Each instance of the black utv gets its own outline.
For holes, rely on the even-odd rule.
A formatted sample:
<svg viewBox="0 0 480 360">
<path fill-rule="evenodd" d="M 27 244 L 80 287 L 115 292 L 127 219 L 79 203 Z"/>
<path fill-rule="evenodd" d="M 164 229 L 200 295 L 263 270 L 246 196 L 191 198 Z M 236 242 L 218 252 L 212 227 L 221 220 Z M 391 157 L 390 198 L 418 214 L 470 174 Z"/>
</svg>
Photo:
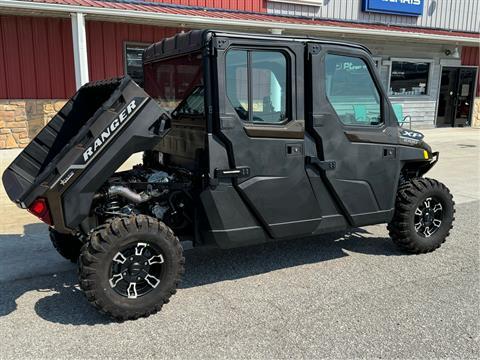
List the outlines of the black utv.
<svg viewBox="0 0 480 360">
<path fill-rule="evenodd" d="M 101 311 L 117 319 L 134 319 L 156 313 L 175 292 L 184 271 L 184 259 L 179 237 L 192 239 L 194 246 L 216 245 L 222 249 L 333 232 L 374 224 L 387 223 L 391 239 L 409 253 L 426 253 L 438 248 L 449 234 L 454 216 L 454 203 L 448 189 L 437 181 L 423 176 L 438 161 L 438 155 L 423 140 L 423 134 L 400 127 L 386 93 L 379 79 L 369 50 L 360 45 L 320 39 L 191 30 L 149 46 L 144 53 L 144 90 L 128 77 L 85 84 L 4 172 L 3 182 L 10 199 L 50 225 L 52 243 L 63 256 L 79 264 L 80 285 L 90 302 Z M 127 171 L 116 171 L 132 154 L 144 151 L 143 163 Z"/>
</svg>

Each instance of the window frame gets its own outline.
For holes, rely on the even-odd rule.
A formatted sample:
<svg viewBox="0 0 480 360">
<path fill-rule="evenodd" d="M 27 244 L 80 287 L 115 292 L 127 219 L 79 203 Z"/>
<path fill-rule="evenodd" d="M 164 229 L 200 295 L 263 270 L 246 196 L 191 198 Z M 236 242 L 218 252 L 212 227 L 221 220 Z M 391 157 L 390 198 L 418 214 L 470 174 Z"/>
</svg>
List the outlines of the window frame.
<svg viewBox="0 0 480 360">
<path fill-rule="evenodd" d="M 361 53 L 354 53 L 346 51 L 344 52 L 340 50 L 326 50 L 323 61 L 323 69 L 324 77 L 323 82 L 324 94 L 325 98 L 328 102 L 337 118 L 338 122 L 345 128 L 352 128 L 369 129 L 373 130 L 378 129 L 382 129 L 387 126 L 385 114 L 385 98 L 386 96 L 382 90 L 382 86 L 380 82 L 380 79 L 375 76 L 375 69 L 376 67 L 373 59 Z M 361 59 L 365 64 L 379 96 L 379 100 L 381 121 L 375 125 L 349 124 L 342 122 L 327 94 L 326 81 L 326 57 L 329 55 L 334 55 Z"/>
<path fill-rule="evenodd" d="M 152 44 L 148 43 L 138 42 L 127 41 L 124 41 L 123 44 L 123 50 L 122 54 L 123 58 L 123 67 L 124 75 L 128 75 L 127 68 L 128 64 L 127 63 L 127 47 L 131 46 L 142 47 L 145 49 Z M 144 75 L 143 62 L 142 64 L 142 70 L 143 82 L 144 80 Z M 144 85 L 143 83 L 142 86 Z"/>
<path fill-rule="evenodd" d="M 389 61 L 390 62 L 389 67 L 388 76 L 387 87 L 386 91 L 389 98 L 400 99 L 409 99 L 421 97 L 423 99 L 432 97 L 432 87 L 433 83 L 432 82 L 434 59 L 414 58 L 390 58 Z M 390 89 L 392 72 L 393 68 L 393 62 L 400 62 L 423 63 L 428 63 L 429 65 L 428 77 L 426 87 L 427 85 L 427 90 L 425 94 L 415 95 L 396 95 L 390 94 Z"/>
<path fill-rule="evenodd" d="M 277 47 L 237 46 L 232 46 L 224 53 L 224 69 L 225 83 L 227 86 L 227 59 L 229 51 L 243 51 L 247 52 L 247 82 L 248 110 L 247 108 L 248 115 L 248 119 L 243 121 L 234 109 L 235 115 L 239 117 L 243 124 L 249 126 L 259 126 L 263 125 L 268 126 L 277 126 L 281 127 L 284 126 L 293 120 L 292 99 L 292 75 L 291 71 L 292 67 L 291 55 L 285 48 Z M 286 100 L 285 104 L 286 108 L 284 121 L 280 122 L 253 121 L 253 112 L 249 110 L 251 107 L 253 111 L 253 102 L 252 73 L 252 52 L 277 52 L 283 55 L 286 61 L 286 90 L 285 92 Z M 226 98 L 229 105 L 233 107 L 233 105 L 227 92 L 225 92 Z"/>
</svg>

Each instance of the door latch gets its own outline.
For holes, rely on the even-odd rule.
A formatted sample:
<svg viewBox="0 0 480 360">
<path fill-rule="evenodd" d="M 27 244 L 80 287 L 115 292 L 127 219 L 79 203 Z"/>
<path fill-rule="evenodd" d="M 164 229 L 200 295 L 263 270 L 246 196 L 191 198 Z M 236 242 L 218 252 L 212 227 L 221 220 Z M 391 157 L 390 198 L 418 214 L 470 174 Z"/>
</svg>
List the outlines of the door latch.
<svg viewBox="0 0 480 360">
<path fill-rule="evenodd" d="M 306 158 L 308 163 L 316 166 L 320 169 L 325 171 L 330 170 L 332 170 L 336 169 L 336 161 L 332 160 L 327 160 L 323 161 L 318 159 L 317 157 L 307 156 Z"/>
</svg>

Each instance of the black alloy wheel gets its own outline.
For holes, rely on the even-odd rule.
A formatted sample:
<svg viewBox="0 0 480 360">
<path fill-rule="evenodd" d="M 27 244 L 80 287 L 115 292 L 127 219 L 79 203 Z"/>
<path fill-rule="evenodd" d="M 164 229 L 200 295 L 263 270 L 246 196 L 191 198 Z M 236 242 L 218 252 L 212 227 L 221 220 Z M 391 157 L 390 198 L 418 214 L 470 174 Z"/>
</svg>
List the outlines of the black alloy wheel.
<svg viewBox="0 0 480 360">
<path fill-rule="evenodd" d="M 443 207 L 440 200 L 435 197 L 428 197 L 417 207 L 415 211 L 414 222 L 415 229 L 418 235 L 428 238 L 434 234 L 440 229 L 443 219 Z"/>
<path fill-rule="evenodd" d="M 146 295 L 160 284 L 162 276 L 162 266 L 164 263 L 164 258 L 160 250 L 153 244 L 143 242 L 139 242 L 127 246 L 115 254 L 112 260 L 111 265 L 109 284 L 119 295 L 132 299 Z"/>
</svg>

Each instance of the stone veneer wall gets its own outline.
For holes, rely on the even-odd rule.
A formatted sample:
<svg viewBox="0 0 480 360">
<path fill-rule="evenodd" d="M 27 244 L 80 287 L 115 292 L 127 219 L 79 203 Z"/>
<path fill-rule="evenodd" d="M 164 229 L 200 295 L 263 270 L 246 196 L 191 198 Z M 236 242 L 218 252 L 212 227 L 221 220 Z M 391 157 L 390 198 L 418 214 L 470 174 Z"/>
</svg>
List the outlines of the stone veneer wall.
<svg viewBox="0 0 480 360">
<path fill-rule="evenodd" d="M 21 148 L 26 146 L 31 140 L 65 104 L 67 100 L 0 100 L 0 149 Z M 474 99 L 474 107 L 472 115 L 472 127 L 480 128 L 480 96 Z"/>
<path fill-rule="evenodd" d="M 480 128 L 480 97 L 476 97 L 474 101 L 474 107 L 472 115 L 472 119 L 471 124 L 472 122 L 472 127 L 476 128 Z"/>
<path fill-rule="evenodd" d="M 0 149 L 7 149 L 12 148 L 25 147 L 30 141 L 48 122 L 63 106 L 67 100 L 30 100 L 0 100 Z"/>
</svg>

